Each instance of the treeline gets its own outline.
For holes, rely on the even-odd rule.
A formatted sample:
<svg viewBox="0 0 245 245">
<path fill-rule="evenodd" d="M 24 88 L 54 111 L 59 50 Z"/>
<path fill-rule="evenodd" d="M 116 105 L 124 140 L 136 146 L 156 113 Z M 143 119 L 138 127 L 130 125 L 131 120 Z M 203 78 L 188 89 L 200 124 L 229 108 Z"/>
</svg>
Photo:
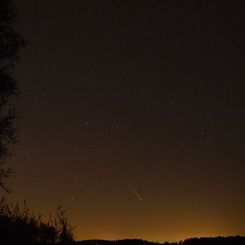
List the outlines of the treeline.
<svg viewBox="0 0 245 245">
<path fill-rule="evenodd" d="M 54 217 L 50 215 L 49 219 L 45 222 L 40 215 L 35 215 L 27 206 L 25 201 L 22 208 L 18 204 L 14 205 L 8 204 L 3 197 L 0 201 L 0 245 L 18 245 L 20 244 L 27 245 L 43 243 L 66 243 L 74 241 L 73 232 L 73 228 L 68 221 L 65 215 L 65 211 L 60 207 L 57 208 L 57 212 Z"/>
<path fill-rule="evenodd" d="M 245 245 L 245 237 L 239 236 L 231 236 L 229 237 L 215 237 L 211 238 L 207 237 L 199 238 L 193 238 L 187 239 L 183 241 L 177 242 L 170 242 L 160 243 L 150 242 L 139 239 L 128 239 L 115 241 L 95 240 L 76 242 L 76 245 Z"/>
<path fill-rule="evenodd" d="M 194 238 L 188 239 L 180 243 L 183 245 L 245 245 L 245 237 L 237 236 L 232 236 L 230 237 L 223 237 L 205 238 Z"/>
</svg>

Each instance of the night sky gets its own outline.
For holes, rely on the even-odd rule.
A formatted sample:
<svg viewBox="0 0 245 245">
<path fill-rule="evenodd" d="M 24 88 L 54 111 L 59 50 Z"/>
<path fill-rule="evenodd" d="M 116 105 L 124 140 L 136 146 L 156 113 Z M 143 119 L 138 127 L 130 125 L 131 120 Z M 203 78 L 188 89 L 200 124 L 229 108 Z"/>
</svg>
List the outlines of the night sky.
<svg viewBox="0 0 245 245">
<path fill-rule="evenodd" d="M 19 13 L 17 28 L 29 43 L 23 52 L 15 70 L 21 92 L 17 102 L 21 125 L 14 156 L 6 164 L 16 170 L 16 174 L 9 184 L 13 192 L 7 196 L 13 201 L 26 200 L 30 208 L 45 215 L 55 211 L 58 205 L 63 205 L 72 224 L 76 225 L 76 238 L 80 240 L 97 238 L 108 239 L 139 238 L 155 241 L 178 240 L 194 236 L 245 235 L 245 87 L 245 2 L 233 0 L 228 1 L 218 0 L 209 1 L 145 0 L 136 1 L 118 0 L 13 0 Z"/>
</svg>

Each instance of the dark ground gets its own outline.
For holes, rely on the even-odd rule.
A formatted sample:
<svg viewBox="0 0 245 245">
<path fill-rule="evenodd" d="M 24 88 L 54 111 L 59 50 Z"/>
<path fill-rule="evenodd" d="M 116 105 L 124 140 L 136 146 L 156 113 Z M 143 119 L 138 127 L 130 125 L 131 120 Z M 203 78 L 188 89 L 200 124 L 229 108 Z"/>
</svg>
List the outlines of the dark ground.
<svg viewBox="0 0 245 245">
<path fill-rule="evenodd" d="M 232 236 L 230 237 L 220 237 L 210 238 L 206 237 L 200 238 L 193 238 L 187 239 L 183 241 L 178 242 L 171 242 L 159 243 L 146 241 L 138 239 L 129 239 L 114 241 L 99 240 L 95 240 L 77 241 L 69 244 L 76 245 L 245 245 L 245 237 L 239 236 Z"/>
</svg>

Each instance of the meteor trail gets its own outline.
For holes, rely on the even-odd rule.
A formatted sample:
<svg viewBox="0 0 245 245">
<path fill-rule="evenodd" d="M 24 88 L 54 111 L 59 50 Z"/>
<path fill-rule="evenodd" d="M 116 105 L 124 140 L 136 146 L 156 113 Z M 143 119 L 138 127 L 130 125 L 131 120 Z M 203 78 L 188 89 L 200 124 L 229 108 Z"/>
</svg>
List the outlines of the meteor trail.
<svg viewBox="0 0 245 245">
<path fill-rule="evenodd" d="M 143 202 L 143 199 L 138 193 L 133 186 L 129 183 L 128 183 L 130 190 L 133 192 L 140 202 Z"/>
</svg>

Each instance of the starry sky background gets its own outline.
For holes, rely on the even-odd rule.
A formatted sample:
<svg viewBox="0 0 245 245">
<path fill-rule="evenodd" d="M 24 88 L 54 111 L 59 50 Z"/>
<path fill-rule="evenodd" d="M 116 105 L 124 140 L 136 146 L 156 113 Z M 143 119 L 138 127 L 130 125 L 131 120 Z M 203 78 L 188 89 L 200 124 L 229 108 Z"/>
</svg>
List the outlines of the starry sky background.
<svg viewBox="0 0 245 245">
<path fill-rule="evenodd" d="M 51 0 L 15 0 L 14 4 L 19 13 L 17 28 L 30 43 L 23 52 L 14 74 L 19 81 L 21 96 L 16 100 L 21 117 L 21 127 L 14 157 L 7 164 L 16 170 L 16 175 L 10 185 L 13 191 L 8 198 L 14 201 L 26 200 L 32 209 L 45 215 L 54 211 L 59 204 L 66 208 L 71 222 L 76 225 L 76 239 L 102 238 L 106 239 L 139 238 L 155 241 L 178 240 L 193 236 L 245 235 L 245 172 L 244 133 L 245 117 L 244 113 L 245 37 L 245 1 L 177 1 L 143 0 L 139 1 L 115 0 Z"/>
</svg>

